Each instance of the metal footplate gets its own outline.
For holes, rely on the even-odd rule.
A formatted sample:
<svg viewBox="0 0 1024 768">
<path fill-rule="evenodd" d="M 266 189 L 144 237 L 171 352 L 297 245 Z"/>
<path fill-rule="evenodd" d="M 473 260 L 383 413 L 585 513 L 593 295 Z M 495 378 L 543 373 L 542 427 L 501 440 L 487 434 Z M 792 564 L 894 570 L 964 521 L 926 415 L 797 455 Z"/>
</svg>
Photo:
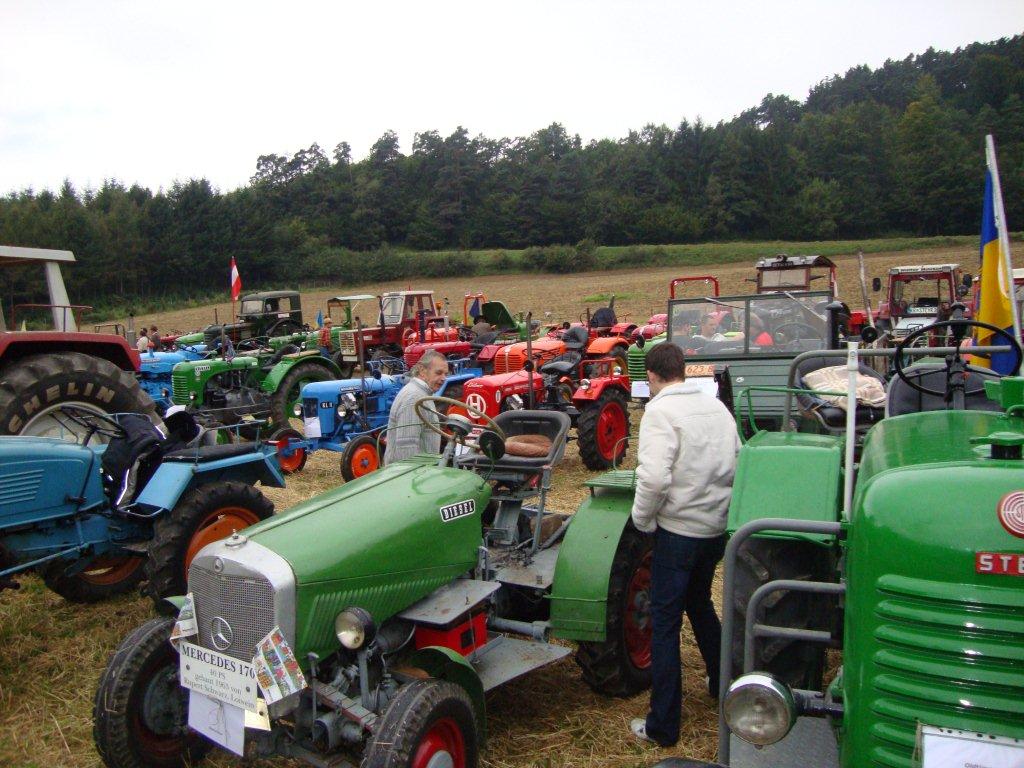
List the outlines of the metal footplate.
<svg viewBox="0 0 1024 768">
<path fill-rule="evenodd" d="M 499 634 L 491 633 L 487 644 L 473 653 L 470 659 L 479 676 L 486 692 L 529 672 L 562 659 L 571 652 L 571 648 L 540 641 L 515 638 Z"/>
<path fill-rule="evenodd" d="M 459 578 L 440 587 L 430 594 L 399 613 L 398 616 L 413 622 L 437 626 L 446 626 L 466 612 L 485 600 L 502 586 L 498 581 L 487 581 L 465 578 Z"/>
</svg>

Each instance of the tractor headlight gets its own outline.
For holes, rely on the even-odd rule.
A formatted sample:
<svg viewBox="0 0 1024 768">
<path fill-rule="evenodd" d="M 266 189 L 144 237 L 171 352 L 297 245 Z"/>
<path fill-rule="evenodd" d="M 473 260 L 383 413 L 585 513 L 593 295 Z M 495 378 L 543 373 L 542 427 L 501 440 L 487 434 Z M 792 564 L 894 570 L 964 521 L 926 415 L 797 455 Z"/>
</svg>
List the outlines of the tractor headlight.
<svg viewBox="0 0 1024 768">
<path fill-rule="evenodd" d="M 353 393 L 349 392 L 341 396 L 341 402 L 347 410 L 354 410 L 358 407 L 358 402 L 356 397 Z"/>
<path fill-rule="evenodd" d="M 580 389 L 584 391 L 589 390 L 591 383 L 589 379 L 583 378 L 580 383 Z"/>
<path fill-rule="evenodd" d="M 171 396 L 169 395 L 171 394 L 169 390 L 165 388 L 164 387 L 161 391 L 162 396 L 166 398 Z"/>
<path fill-rule="evenodd" d="M 301 403 L 296 403 L 293 407 L 293 416 L 301 418 L 303 414 L 303 411 Z"/>
<path fill-rule="evenodd" d="M 349 607 L 337 615 L 335 622 L 335 632 L 340 643 L 346 648 L 353 650 L 358 650 L 374 640 L 376 628 L 371 615 L 364 609 L 357 607 Z"/>
<path fill-rule="evenodd" d="M 789 688 L 769 675 L 762 673 L 750 673 L 740 677 L 730 685 L 723 704 L 725 718 L 731 730 L 742 739 L 757 746 L 772 745 L 785 737 L 792 727 L 797 717 L 797 710 L 794 698 Z"/>
<path fill-rule="evenodd" d="M 189 400 L 193 402 L 196 398 L 196 393 L 194 392 L 190 392 L 189 395 Z"/>
</svg>

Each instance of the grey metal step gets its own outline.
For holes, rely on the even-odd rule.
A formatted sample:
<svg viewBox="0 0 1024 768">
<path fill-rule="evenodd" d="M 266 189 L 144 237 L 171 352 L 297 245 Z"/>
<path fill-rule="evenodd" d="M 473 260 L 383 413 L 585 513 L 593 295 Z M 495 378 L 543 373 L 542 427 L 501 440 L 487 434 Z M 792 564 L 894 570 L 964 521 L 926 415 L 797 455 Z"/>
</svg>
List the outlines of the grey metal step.
<svg viewBox="0 0 1024 768">
<path fill-rule="evenodd" d="M 481 680 L 484 690 L 488 691 L 508 681 L 563 658 L 571 652 L 571 648 L 538 641 L 515 638 L 492 633 L 487 644 L 472 654 L 471 661 Z"/>
</svg>

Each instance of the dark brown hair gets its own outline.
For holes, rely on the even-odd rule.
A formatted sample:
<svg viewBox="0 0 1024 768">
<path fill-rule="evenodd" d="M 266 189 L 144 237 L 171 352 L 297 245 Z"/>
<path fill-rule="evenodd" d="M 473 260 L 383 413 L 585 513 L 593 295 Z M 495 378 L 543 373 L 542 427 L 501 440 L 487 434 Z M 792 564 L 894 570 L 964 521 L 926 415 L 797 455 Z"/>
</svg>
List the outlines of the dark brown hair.
<svg viewBox="0 0 1024 768">
<path fill-rule="evenodd" d="M 685 379 L 685 356 L 683 351 L 678 345 L 668 342 L 664 342 L 654 346 L 646 355 L 645 363 L 648 371 L 654 373 L 665 381 L 681 380 Z"/>
</svg>

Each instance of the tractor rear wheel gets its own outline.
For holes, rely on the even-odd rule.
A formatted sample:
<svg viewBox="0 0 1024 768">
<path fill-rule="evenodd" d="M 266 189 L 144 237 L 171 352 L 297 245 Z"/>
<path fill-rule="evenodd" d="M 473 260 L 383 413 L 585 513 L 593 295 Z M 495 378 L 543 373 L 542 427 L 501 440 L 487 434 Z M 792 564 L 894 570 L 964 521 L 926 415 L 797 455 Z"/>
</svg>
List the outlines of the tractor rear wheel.
<svg viewBox="0 0 1024 768">
<path fill-rule="evenodd" d="M 156 421 L 156 408 L 152 399 L 144 392 L 131 372 L 122 370 L 107 360 L 78 352 L 31 355 L 7 366 L 0 374 L 0 434 L 62 437 L 65 428 L 51 415 L 63 404 L 72 404 L 100 413 L 130 412 L 143 414 Z"/>
<path fill-rule="evenodd" d="M 382 464 L 382 456 L 378 451 L 376 434 L 364 434 L 356 437 L 347 443 L 341 457 L 340 463 L 342 476 L 345 481 L 350 481 L 376 471 Z"/>
<path fill-rule="evenodd" d="M 280 469 L 287 476 L 301 471 L 305 466 L 308 456 L 305 448 L 294 448 L 289 455 L 284 457 L 282 443 L 286 443 L 290 440 L 302 440 L 303 436 L 296 430 L 289 427 L 283 427 L 274 431 L 267 442 L 277 443 L 277 452 Z"/>
<path fill-rule="evenodd" d="M 606 470 L 612 467 L 623 458 L 627 450 L 630 421 L 625 394 L 619 388 L 607 388 L 594 402 L 583 409 L 577 421 L 577 429 L 579 452 L 584 465 L 591 470 Z"/>
<path fill-rule="evenodd" d="M 153 599 L 159 611 L 168 609 L 163 597 L 186 594 L 188 568 L 196 554 L 206 545 L 223 539 L 238 531 L 272 516 L 275 507 L 261 492 L 249 484 L 231 481 L 203 485 L 193 489 L 175 508 L 158 519 L 155 525 L 145 572 L 149 581 L 146 591 Z"/>
<path fill-rule="evenodd" d="M 125 638 L 114 653 L 103 672 L 94 700 L 93 719 L 93 737 L 98 752 L 106 768 L 176 768 L 197 763 L 212 746 L 205 738 L 187 728 L 189 691 L 179 685 L 179 654 L 169 641 L 174 618 L 152 618 Z"/>
<path fill-rule="evenodd" d="M 749 600 L 754 591 L 765 583 L 779 579 L 813 581 L 828 581 L 832 572 L 831 553 L 827 548 L 806 542 L 776 539 L 750 538 L 740 547 L 736 563 L 735 604 L 724 609 L 734 611 L 734 631 L 732 645 L 734 679 L 743 672 L 744 625 Z M 780 638 L 758 638 L 755 643 L 754 670 L 769 672 L 793 688 L 819 690 L 822 682 L 827 648 L 825 644 Z M 761 624 L 804 629 L 828 630 L 830 622 L 830 607 L 834 600 L 825 596 L 793 591 L 779 591 L 771 594 L 762 603 Z"/>
<path fill-rule="evenodd" d="M 360 768 L 434 768 L 440 766 L 455 768 L 476 768 L 478 761 L 478 726 L 472 702 L 463 688 L 451 682 L 431 678 L 415 680 L 403 686 L 389 704 L 377 729 L 367 745 Z"/>
<path fill-rule="evenodd" d="M 333 362 L 337 365 L 341 373 L 341 378 L 344 379 L 352 378 L 354 374 L 356 363 L 352 361 L 346 361 L 343 352 L 337 352 L 332 357 Z"/>
<path fill-rule="evenodd" d="M 270 417 L 273 424 L 278 427 L 288 426 L 294 414 L 294 406 L 301 401 L 301 390 L 304 385 L 312 382 L 327 381 L 333 378 L 330 370 L 323 365 L 311 362 L 303 362 L 297 364 L 292 368 L 285 375 L 271 398 L 271 406 Z"/>
<path fill-rule="evenodd" d="M 42 570 L 41 575 L 46 585 L 52 590 L 70 602 L 79 603 L 91 603 L 101 601 L 134 590 L 142 580 L 145 572 L 145 557 L 138 555 L 102 555 L 93 559 L 83 570 L 71 575 L 65 574 L 70 562 L 61 559 L 50 564 Z"/>
<path fill-rule="evenodd" d="M 609 583 L 606 616 L 606 639 L 602 642 L 580 642 L 575 659 L 581 670 L 584 681 L 597 692 L 605 695 L 629 697 L 651 686 L 651 643 L 650 590 L 653 537 L 638 531 L 629 523 L 623 533 L 613 561 Z"/>
</svg>

